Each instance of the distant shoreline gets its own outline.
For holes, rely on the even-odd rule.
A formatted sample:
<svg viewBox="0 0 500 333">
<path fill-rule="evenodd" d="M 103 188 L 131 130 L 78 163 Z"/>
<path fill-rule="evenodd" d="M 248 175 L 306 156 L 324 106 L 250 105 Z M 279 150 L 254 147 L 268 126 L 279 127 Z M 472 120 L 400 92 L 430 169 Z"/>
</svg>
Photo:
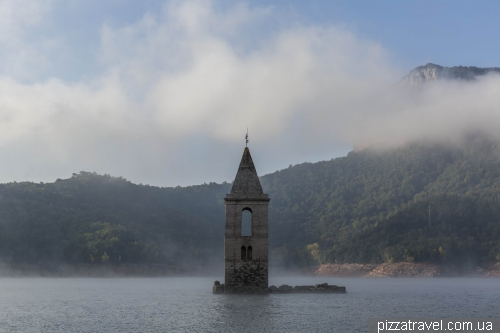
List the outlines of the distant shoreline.
<svg viewBox="0 0 500 333">
<path fill-rule="evenodd" d="M 496 277 L 500 277 L 500 263 L 496 263 L 477 267 L 478 266 L 471 267 L 441 266 L 436 264 L 400 262 L 398 263 L 368 264 L 324 264 L 319 266 L 314 272 L 314 276 L 349 277 L 363 277 L 372 278 L 395 277 Z"/>
<path fill-rule="evenodd" d="M 442 266 L 434 264 L 402 262 L 398 263 L 370 264 L 328 264 L 293 270 L 282 270 L 276 267 L 270 271 L 278 271 L 280 275 L 298 275 L 316 277 L 361 277 L 366 278 L 427 277 L 471 277 L 500 278 L 500 263 L 494 263 L 480 267 L 470 267 L 466 269 L 452 266 Z M 222 270 L 218 269 L 198 267 L 190 270 L 178 266 L 137 264 L 107 265 L 96 265 L 86 264 L 70 266 L 64 265 L 50 267 L 33 265 L 10 265 L 0 264 L 0 278 L 7 277 L 125 277 L 208 277 L 221 275 Z"/>
<path fill-rule="evenodd" d="M 12 265 L 0 264 L 0 278 L 5 277 L 168 277 L 191 276 L 210 276 L 211 270 L 200 268 L 197 270 L 188 270 L 182 267 L 177 266 L 165 265 L 137 264 L 105 265 L 95 264 L 63 265 L 34 265 L 24 264 Z"/>
</svg>

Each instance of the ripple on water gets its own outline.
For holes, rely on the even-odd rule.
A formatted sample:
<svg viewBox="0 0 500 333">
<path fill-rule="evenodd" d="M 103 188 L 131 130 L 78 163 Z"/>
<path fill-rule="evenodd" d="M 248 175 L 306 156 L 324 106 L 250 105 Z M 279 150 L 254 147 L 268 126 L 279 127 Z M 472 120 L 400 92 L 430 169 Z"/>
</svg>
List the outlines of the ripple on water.
<svg viewBox="0 0 500 333">
<path fill-rule="evenodd" d="M 211 290 L 214 278 L 182 278 L 60 279 L 44 278 L 0 279 L 0 332 L 213 332 L 366 332 L 367 318 L 380 317 L 446 318 L 453 317 L 496 317 L 500 311 L 500 279 L 338 279 L 292 278 L 271 278 L 271 284 L 312 284 L 323 282 L 347 286 L 348 294 L 301 294 L 241 295 L 212 295 Z"/>
</svg>

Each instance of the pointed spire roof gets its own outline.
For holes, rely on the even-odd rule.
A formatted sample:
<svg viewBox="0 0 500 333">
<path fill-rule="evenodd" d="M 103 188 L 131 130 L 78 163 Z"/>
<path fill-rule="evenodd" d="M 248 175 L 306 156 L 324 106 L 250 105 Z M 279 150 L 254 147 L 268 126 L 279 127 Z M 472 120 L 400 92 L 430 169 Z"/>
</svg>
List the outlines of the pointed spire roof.
<svg viewBox="0 0 500 333">
<path fill-rule="evenodd" d="M 230 193 L 226 198 L 242 198 L 240 199 L 249 198 L 260 198 L 264 199 L 268 197 L 263 191 L 250 153 L 249 148 L 245 147 L 241 161 Z"/>
</svg>

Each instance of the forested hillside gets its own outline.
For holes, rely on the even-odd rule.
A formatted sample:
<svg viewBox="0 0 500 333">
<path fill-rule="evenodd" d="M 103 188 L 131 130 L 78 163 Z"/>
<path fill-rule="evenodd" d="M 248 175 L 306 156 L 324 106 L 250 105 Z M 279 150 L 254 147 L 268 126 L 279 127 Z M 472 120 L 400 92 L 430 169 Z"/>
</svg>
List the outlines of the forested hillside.
<svg viewBox="0 0 500 333">
<path fill-rule="evenodd" d="M 500 142 L 481 135 L 471 135 L 459 144 L 414 143 L 395 149 L 368 149 L 329 161 L 301 164 L 261 177 L 262 186 L 270 198 L 270 242 L 271 262 L 275 264 L 302 266 L 320 263 L 373 263 L 406 261 L 460 264 L 500 261 Z M 223 196 L 230 191 L 230 183 L 171 188 L 163 188 L 133 184 L 124 179 L 82 172 L 68 179 L 45 184 L 25 183 L 0 184 L 0 257 L 3 262 L 51 265 L 60 263 L 71 264 L 89 263 L 98 264 L 146 263 L 180 266 L 194 263 L 201 266 L 223 260 L 224 214 Z M 258 160 L 258 152 L 253 152 L 254 158 Z"/>
<path fill-rule="evenodd" d="M 12 183 L 0 185 L 0 258 L 10 263 L 36 263 L 47 265 L 62 263 L 72 264 L 85 263 L 142 263 L 181 266 L 193 263 L 207 264 L 214 255 L 222 254 L 224 225 L 221 217 L 225 213 L 222 201 L 231 184 L 213 184 L 182 188 L 162 188 L 132 184 L 125 179 L 85 172 L 81 172 L 68 179 L 45 184 L 23 183 Z"/>
<path fill-rule="evenodd" d="M 440 263 L 456 263 L 500 260 L 500 142 L 479 135 L 469 136 L 461 144 L 434 144 L 428 143 L 410 144 L 398 149 L 382 150 L 367 149 L 360 152 L 350 152 L 348 156 L 330 161 L 311 164 L 303 164 L 262 177 L 263 185 L 273 199 L 271 216 L 274 253 L 295 254 L 287 259 L 299 262 L 313 257 L 316 262 L 323 263 L 415 261 L 428 261 Z"/>
</svg>

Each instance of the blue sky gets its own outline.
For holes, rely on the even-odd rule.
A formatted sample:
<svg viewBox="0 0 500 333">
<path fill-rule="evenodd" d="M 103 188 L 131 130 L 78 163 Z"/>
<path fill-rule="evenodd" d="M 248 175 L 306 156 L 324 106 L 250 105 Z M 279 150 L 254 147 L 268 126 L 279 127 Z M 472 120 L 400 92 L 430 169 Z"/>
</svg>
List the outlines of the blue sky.
<svg viewBox="0 0 500 333">
<path fill-rule="evenodd" d="M 458 66 L 499 67 L 498 58 L 494 55 L 500 53 L 500 44 L 495 42 L 500 26 L 498 18 L 500 14 L 500 3 L 496 1 L 433 1 L 429 0 L 409 1 L 386 0 L 382 1 L 319 1 L 295 2 L 294 5 L 307 23 L 336 24 L 345 24 L 360 36 L 377 41 L 390 51 L 395 62 L 407 71 L 418 65 L 432 62 L 446 66 Z"/>
<path fill-rule="evenodd" d="M 336 25 L 345 27 L 360 37 L 379 42 L 390 52 L 394 64 L 407 71 L 419 65 L 431 62 L 447 66 L 467 66 L 490 67 L 499 66 L 497 56 L 500 52 L 500 43 L 495 43 L 500 26 L 498 18 L 500 14 L 500 3 L 496 1 L 432 1 L 428 0 L 412 1 L 398 1 L 394 0 L 376 1 L 258 1 L 247 2 L 254 7 L 272 7 L 278 22 L 266 22 L 265 28 L 259 31 L 259 35 L 266 34 L 265 29 L 274 30 L 280 25 L 302 24 L 307 25 Z M 71 61 L 65 60 L 73 66 L 55 68 L 45 74 L 70 79 L 77 79 L 86 73 L 98 70 L 95 63 L 95 52 L 100 43 L 100 34 L 103 23 L 115 27 L 126 26 L 138 21 L 146 12 L 157 13 L 161 11 L 165 3 L 161 1 L 146 0 L 142 1 L 126 0 L 90 1 L 72 1 L 56 1 L 50 16 L 50 20 L 41 30 L 37 26 L 32 33 L 32 38 L 36 39 L 40 35 L 64 38 Z M 214 3 L 215 7 L 223 8 L 234 2 Z"/>
<path fill-rule="evenodd" d="M 365 145 L 376 142 L 401 143 L 423 137 L 449 138 L 469 127 L 484 128 L 496 122 L 498 82 L 492 78 L 473 85 L 436 85 L 413 96 L 390 87 L 413 68 L 431 62 L 446 66 L 462 65 L 484 67 L 500 66 L 498 37 L 500 6 L 498 1 L 238 1 L 66 0 L 0 0 L 0 156 L 4 162 L 0 168 L 0 182 L 19 181 L 52 181 L 82 170 L 122 176 L 138 183 L 167 186 L 229 181 L 233 178 L 242 150 L 246 128 L 250 130 L 251 147 L 260 175 L 303 162 L 312 162 L 343 156 L 357 144 Z"/>
</svg>

